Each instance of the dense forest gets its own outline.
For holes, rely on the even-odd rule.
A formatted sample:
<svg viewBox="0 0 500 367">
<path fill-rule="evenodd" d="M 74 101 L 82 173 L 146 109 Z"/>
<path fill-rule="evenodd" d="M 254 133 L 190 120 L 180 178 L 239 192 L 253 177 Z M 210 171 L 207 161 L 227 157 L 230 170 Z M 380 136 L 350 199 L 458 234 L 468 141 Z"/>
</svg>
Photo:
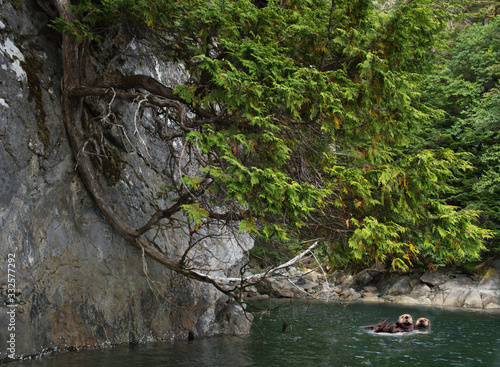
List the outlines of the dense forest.
<svg viewBox="0 0 500 367">
<path fill-rule="evenodd" d="M 444 198 L 448 204 L 480 211 L 479 226 L 492 230 L 496 234 L 487 241 L 484 256 L 498 255 L 499 251 L 500 189 L 500 149 L 499 145 L 500 111 L 498 81 L 500 74 L 500 23 L 497 14 L 499 7 L 496 1 L 496 11 L 492 9 L 491 18 L 481 17 L 472 23 L 473 17 L 465 17 L 468 21 L 456 30 L 448 29 L 444 35 L 450 43 L 441 62 L 437 63 L 430 73 L 426 73 L 423 91 L 423 99 L 427 105 L 443 112 L 422 135 L 423 146 L 434 149 L 442 146 L 461 154 L 473 167 L 459 176 L 452 184 L 453 190 Z"/>
<path fill-rule="evenodd" d="M 469 265 L 498 254 L 500 187 L 500 96 L 497 83 L 500 75 L 500 23 L 495 2 L 403 0 L 378 4 L 369 0 L 182 1 L 168 0 L 97 0 L 63 1 L 37 0 L 53 17 L 52 26 L 63 34 L 64 102 L 66 128 L 72 140 L 80 174 L 107 219 L 127 241 L 173 270 L 206 282 L 214 279 L 192 270 L 185 258 L 170 259 L 156 249 L 148 233 L 170 223 L 176 213 L 183 213 L 195 247 L 212 223 L 234 222 L 257 239 L 252 255 L 266 264 L 286 259 L 318 240 L 317 256 L 331 267 L 368 266 L 377 262 L 402 271 L 419 266 L 432 270 L 442 265 Z M 99 189 L 99 164 L 82 154 L 92 133 L 82 120 L 82 110 L 89 97 L 100 97 L 110 105 L 116 99 L 137 103 L 137 123 L 165 144 L 165 154 L 172 154 L 172 167 L 157 197 L 168 204 L 139 229 L 127 227 Z M 111 73 L 112 65 L 130 42 L 140 43 L 142 52 L 155 54 L 161 62 L 181 64 L 186 75 L 185 83 L 168 87 L 148 76 Z M 107 124 L 104 117 L 94 123 Z M 115 52 L 107 56 L 102 49 Z"/>
</svg>

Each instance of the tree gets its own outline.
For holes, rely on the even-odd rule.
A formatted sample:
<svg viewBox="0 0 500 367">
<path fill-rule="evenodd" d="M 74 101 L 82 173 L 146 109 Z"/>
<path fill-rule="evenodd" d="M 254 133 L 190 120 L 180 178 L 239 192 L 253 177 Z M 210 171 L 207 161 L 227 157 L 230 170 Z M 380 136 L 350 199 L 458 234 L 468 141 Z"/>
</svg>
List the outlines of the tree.
<svg viewBox="0 0 500 367">
<path fill-rule="evenodd" d="M 463 207 L 482 210 L 481 226 L 494 230 L 498 233 L 500 226 L 499 220 L 498 181 L 499 137 L 498 133 L 500 114 L 498 103 L 498 82 L 500 74 L 500 66 L 498 62 L 500 55 L 500 22 L 498 17 L 492 19 L 486 24 L 477 23 L 467 27 L 457 39 L 440 70 L 428 77 L 425 98 L 436 108 L 442 109 L 446 114 L 437 121 L 436 130 L 431 131 L 431 135 L 441 137 L 432 144 L 450 148 L 464 154 L 474 167 L 472 171 L 468 172 L 458 181 L 454 183 L 455 191 L 447 201 Z M 498 252 L 498 236 L 489 241 L 489 248 Z M 434 139 L 426 137 L 427 141 Z"/>
<path fill-rule="evenodd" d="M 422 124 L 426 124 L 434 112 L 420 103 L 417 85 L 445 19 L 445 12 L 428 1 L 401 1 L 392 13 L 380 13 L 370 0 L 269 1 L 266 7 L 257 7 L 247 0 L 185 1 L 163 0 L 83 0 L 72 3 L 68 0 L 38 0 L 56 19 L 54 24 L 62 33 L 64 123 L 71 140 L 80 175 L 108 222 L 131 244 L 175 272 L 213 284 L 228 294 L 234 289 L 224 286 L 235 281 L 216 278 L 196 267 L 190 254 L 212 223 L 239 222 L 241 231 L 286 243 L 314 239 L 333 245 L 333 251 L 348 249 L 355 261 L 365 264 L 375 261 L 388 261 L 394 267 L 406 268 L 415 261 L 445 262 L 477 257 L 489 232 L 471 224 L 478 213 L 443 205 L 439 194 L 448 189 L 447 179 L 455 170 L 467 168 L 468 163 L 447 149 L 414 152 L 410 149 Z M 171 164 L 164 184 L 157 194 L 169 204 L 136 229 L 109 202 L 100 183 L 99 162 L 93 161 L 86 146 L 90 132 L 85 128 L 84 105 L 97 96 L 110 105 L 116 100 L 139 101 L 133 124 L 138 134 L 161 143 L 170 154 Z M 163 61 L 183 64 L 187 81 L 171 89 L 148 75 L 120 75 L 109 70 L 118 55 L 111 55 L 106 66 L 95 55 L 110 47 L 118 50 L 133 40 Z M 173 257 L 156 245 L 151 233 L 178 220 L 181 212 L 190 232 L 190 244 L 182 256 Z M 122 120 L 123 132 L 131 129 Z"/>
</svg>

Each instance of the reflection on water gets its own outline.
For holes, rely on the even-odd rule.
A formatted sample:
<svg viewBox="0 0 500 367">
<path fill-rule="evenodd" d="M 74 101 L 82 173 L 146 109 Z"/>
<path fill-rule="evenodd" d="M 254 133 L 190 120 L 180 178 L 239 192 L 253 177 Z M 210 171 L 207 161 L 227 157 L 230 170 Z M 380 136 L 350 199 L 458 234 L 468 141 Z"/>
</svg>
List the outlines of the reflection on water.
<svg viewBox="0 0 500 367">
<path fill-rule="evenodd" d="M 45 357 L 37 361 L 17 362 L 10 365 L 18 367 L 45 366 L 61 367 L 114 366 L 243 366 L 403 366 L 485 366 L 500 367 L 500 313 L 429 308 L 425 307 L 393 306 L 381 304 L 351 304 L 347 306 L 314 302 L 280 300 L 271 302 L 263 301 L 254 304 L 263 307 L 281 306 L 270 313 L 255 313 L 255 326 L 248 337 L 221 337 L 199 340 L 115 348 L 106 350 L 72 353 L 55 357 Z M 431 320 L 432 325 L 429 332 L 422 332 L 395 334 L 376 334 L 358 326 L 377 323 L 385 318 L 395 322 L 402 313 L 410 313 L 414 318 L 425 317 Z M 286 333 L 281 332 L 284 321 L 288 324 Z"/>
</svg>

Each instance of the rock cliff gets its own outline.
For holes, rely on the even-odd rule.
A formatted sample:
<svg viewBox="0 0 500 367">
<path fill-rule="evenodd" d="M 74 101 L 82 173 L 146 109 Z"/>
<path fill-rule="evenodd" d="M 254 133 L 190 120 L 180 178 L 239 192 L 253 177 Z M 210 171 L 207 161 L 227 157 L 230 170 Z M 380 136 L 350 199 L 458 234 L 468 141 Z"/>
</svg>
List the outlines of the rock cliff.
<svg viewBox="0 0 500 367">
<path fill-rule="evenodd" d="M 0 360 L 23 357 L 47 351 L 180 338 L 199 337 L 225 333 L 247 333 L 250 324 L 240 307 L 231 303 L 213 287 L 181 276 L 150 260 L 143 259 L 141 252 L 126 243 L 106 222 L 80 180 L 63 123 L 60 101 L 61 93 L 60 36 L 48 27 L 48 18 L 33 0 L 0 0 L 0 323 Z M 108 179 L 105 185 L 107 195 L 121 194 L 113 200 L 132 222 L 140 223 L 150 209 L 147 203 L 155 200 L 155 191 L 163 178 L 154 165 L 142 159 L 140 150 L 120 151 L 120 158 L 107 161 Z M 196 254 L 198 260 L 211 261 L 215 258 L 223 258 L 221 272 L 228 275 L 231 268 L 236 269 L 244 254 L 252 245 L 252 240 L 224 229 L 222 235 L 208 241 Z M 138 64 L 132 59 L 121 64 L 121 68 L 140 68 L 142 73 L 154 74 L 166 81 L 180 77 L 175 66 L 163 71 L 153 59 Z M 185 228 L 170 228 L 163 233 L 161 243 L 165 251 L 175 255 L 185 250 Z M 150 144 L 148 154 L 160 161 L 166 152 L 156 151 L 155 144 Z M 134 113 L 117 105 L 115 113 L 120 113 L 126 118 Z"/>
</svg>

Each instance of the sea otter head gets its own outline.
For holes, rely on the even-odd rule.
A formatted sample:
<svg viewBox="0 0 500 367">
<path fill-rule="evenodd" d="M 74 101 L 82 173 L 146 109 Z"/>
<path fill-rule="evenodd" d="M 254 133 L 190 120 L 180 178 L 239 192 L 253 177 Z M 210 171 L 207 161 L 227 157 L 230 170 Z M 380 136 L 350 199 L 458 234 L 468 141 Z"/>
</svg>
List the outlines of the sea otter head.
<svg viewBox="0 0 500 367">
<path fill-rule="evenodd" d="M 430 327 L 430 320 L 429 320 L 426 318 L 419 318 L 416 323 L 415 326 L 415 327 L 419 329 L 426 328 Z"/>
<path fill-rule="evenodd" d="M 400 316 L 398 320 L 398 323 L 405 325 L 411 325 L 413 324 L 413 320 L 410 314 L 404 314 Z"/>
</svg>

